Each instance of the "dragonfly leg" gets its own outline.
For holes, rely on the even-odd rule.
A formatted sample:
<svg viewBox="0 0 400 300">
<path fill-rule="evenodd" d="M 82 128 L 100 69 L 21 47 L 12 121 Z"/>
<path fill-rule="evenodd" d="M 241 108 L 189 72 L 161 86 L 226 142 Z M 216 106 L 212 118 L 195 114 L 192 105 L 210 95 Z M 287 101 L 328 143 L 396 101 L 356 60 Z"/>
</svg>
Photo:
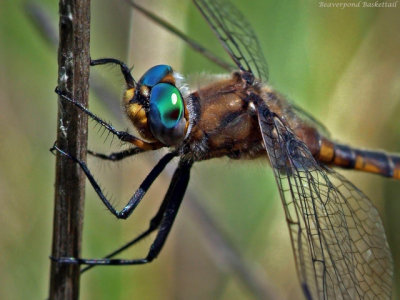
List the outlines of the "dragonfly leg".
<svg viewBox="0 0 400 300">
<path fill-rule="evenodd" d="M 114 152 L 110 154 L 107 154 L 99 153 L 89 150 L 86 152 L 92 156 L 105 160 L 109 160 L 115 162 L 115 161 L 119 161 L 128 157 L 130 157 L 140 153 L 144 152 L 144 150 L 140 148 L 136 147 L 137 148 L 131 148 L 118 152 Z"/>
<path fill-rule="evenodd" d="M 131 143 L 140 148 L 144 150 L 155 150 L 164 147 L 164 145 L 158 142 L 150 143 L 136 137 L 124 131 L 119 131 L 115 129 L 112 125 L 104 121 L 90 111 L 80 103 L 66 95 L 66 94 L 57 87 L 55 91 L 61 98 L 71 103 L 81 110 L 91 118 L 105 128 L 110 132 L 116 136 L 123 142 L 127 142 Z"/>
<path fill-rule="evenodd" d="M 61 154 L 69 158 L 78 164 L 81 168 L 87 177 L 89 181 L 99 197 L 110 212 L 114 215 L 119 219 L 125 219 L 130 216 L 133 211 L 140 202 L 151 185 L 159 175 L 165 167 L 177 154 L 173 152 L 167 154 L 161 159 L 147 176 L 134 194 L 131 198 L 126 206 L 120 211 L 116 210 L 105 196 L 100 187 L 94 178 L 87 166 L 85 162 L 79 160 L 73 156 L 54 145 L 50 150 L 52 152 L 56 151 Z"/>
<path fill-rule="evenodd" d="M 155 216 L 150 220 L 148 229 L 143 232 L 139 235 L 124 245 L 105 256 L 103 259 L 109 259 L 117 255 L 132 246 L 140 241 L 149 235 L 158 228 L 160 224 L 165 211 L 166 210 L 169 199 L 165 197 L 160 206 Z M 83 273 L 92 268 L 96 266 L 97 265 L 89 265 L 84 268 L 81 269 L 81 273 Z"/>
<path fill-rule="evenodd" d="M 90 259 L 66 257 L 58 258 L 51 258 L 54 260 L 61 263 L 83 264 L 90 265 L 132 265 L 149 263 L 159 255 L 171 229 L 176 216 L 185 193 L 189 180 L 192 162 L 185 161 L 181 160 L 178 167 L 175 171 L 170 184 L 163 201 L 157 213 L 151 221 L 148 229 L 136 238 L 127 244 L 112 253 L 103 259 Z M 108 259 L 131 246 L 147 236 L 158 228 L 158 231 L 156 237 L 151 246 L 145 258 L 135 259 Z M 82 270 L 82 272 L 90 268 L 89 267 Z"/>
<path fill-rule="evenodd" d="M 90 62 L 90 66 L 94 66 L 108 64 L 116 64 L 120 66 L 121 72 L 123 75 L 128 88 L 134 88 L 135 86 L 135 82 L 131 74 L 131 70 L 130 69 L 126 64 L 121 61 L 117 59 L 111 58 L 101 58 L 103 59 L 91 60 Z"/>
</svg>

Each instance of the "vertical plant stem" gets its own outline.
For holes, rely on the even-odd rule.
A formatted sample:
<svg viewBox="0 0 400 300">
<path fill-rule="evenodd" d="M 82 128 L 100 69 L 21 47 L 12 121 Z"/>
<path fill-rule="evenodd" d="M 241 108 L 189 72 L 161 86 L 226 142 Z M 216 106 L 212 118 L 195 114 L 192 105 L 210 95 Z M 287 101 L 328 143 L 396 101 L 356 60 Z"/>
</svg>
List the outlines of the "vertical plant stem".
<svg viewBox="0 0 400 300">
<path fill-rule="evenodd" d="M 59 89 L 85 106 L 88 102 L 88 86 L 90 56 L 89 52 L 90 32 L 90 0 L 59 0 L 59 7 L 60 18 L 59 22 L 58 77 L 58 85 Z M 56 164 L 55 201 L 53 226 L 52 257 L 80 257 L 85 187 L 85 177 L 78 165 L 67 158 L 57 155 Z M 66 103 L 59 99 L 58 114 L 57 143 L 58 147 L 81 160 L 86 161 L 87 133 L 87 116 L 68 103 Z M 70 265 L 62 264 L 52 261 L 51 266 L 49 299 L 79 299 L 79 289 L 80 269 L 79 265 Z"/>
</svg>

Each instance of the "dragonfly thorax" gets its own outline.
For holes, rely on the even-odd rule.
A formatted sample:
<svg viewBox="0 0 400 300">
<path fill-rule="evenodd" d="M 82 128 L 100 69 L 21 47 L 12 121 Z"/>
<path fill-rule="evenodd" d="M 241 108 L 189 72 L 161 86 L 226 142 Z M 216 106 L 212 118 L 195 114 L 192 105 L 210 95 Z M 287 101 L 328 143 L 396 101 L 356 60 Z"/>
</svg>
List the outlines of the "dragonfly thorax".
<svg viewBox="0 0 400 300">
<path fill-rule="evenodd" d="M 259 89 L 258 85 L 249 86 L 238 71 L 228 76 L 221 77 L 220 75 L 212 76 L 213 80 L 202 86 L 196 91 L 189 95 L 186 99 L 188 103 L 192 126 L 185 142 L 186 146 L 183 152 L 190 156 L 193 160 L 197 161 L 226 156 L 237 159 L 242 158 L 253 158 L 265 155 L 265 151 L 262 151 L 263 147 L 255 111 L 255 107 L 249 99 L 249 95 Z"/>
</svg>

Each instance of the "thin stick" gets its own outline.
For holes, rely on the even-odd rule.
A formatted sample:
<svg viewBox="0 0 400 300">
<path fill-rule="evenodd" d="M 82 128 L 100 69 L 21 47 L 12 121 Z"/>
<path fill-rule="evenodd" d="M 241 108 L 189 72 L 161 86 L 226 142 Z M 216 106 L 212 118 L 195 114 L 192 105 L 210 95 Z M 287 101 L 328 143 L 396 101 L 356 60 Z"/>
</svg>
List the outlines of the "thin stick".
<svg viewBox="0 0 400 300">
<path fill-rule="evenodd" d="M 88 101 L 88 85 L 90 58 L 89 52 L 90 30 L 90 0 L 59 0 L 59 6 L 60 18 L 59 25 L 58 78 L 58 88 L 87 107 Z M 52 258 L 71 256 L 76 257 L 80 256 L 83 215 L 85 176 L 74 162 L 57 154 L 56 168 L 55 199 L 53 229 Z M 86 161 L 87 133 L 87 116 L 68 103 L 59 100 L 58 115 L 57 146 L 82 160 Z M 79 265 L 65 265 L 52 261 L 51 266 L 49 299 L 79 299 L 79 289 L 80 269 Z"/>
</svg>

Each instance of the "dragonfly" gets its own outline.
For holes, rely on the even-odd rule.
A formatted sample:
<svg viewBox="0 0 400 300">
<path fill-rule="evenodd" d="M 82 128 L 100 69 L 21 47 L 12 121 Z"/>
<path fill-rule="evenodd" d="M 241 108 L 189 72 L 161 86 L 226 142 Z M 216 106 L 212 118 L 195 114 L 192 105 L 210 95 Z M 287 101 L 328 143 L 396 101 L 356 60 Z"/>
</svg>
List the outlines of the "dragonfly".
<svg viewBox="0 0 400 300">
<path fill-rule="evenodd" d="M 288 101 L 268 84 L 268 70 L 266 61 L 256 36 L 249 23 L 239 10 L 227 0 L 192 0 L 217 37 L 232 61 L 232 65 L 217 60 L 204 49 L 183 38 L 191 46 L 224 68 L 233 71 L 225 76 L 219 75 L 203 86 L 191 90 L 185 83 L 181 75 L 168 65 L 157 65 L 152 67 L 137 81 L 132 77 L 130 68 L 122 61 L 112 58 L 104 58 L 90 61 L 92 66 L 111 64 L 119 66 L 127 86 L 122 101 L 127 115 L 140 136 L 133 135 L 126 131 L 120 131 L 100 118 L 60 89 L 55 89 L 61 99 L 74 105 L 120 140 L 133 146 L 125 150 L 109 154 L 104 154 L 88 151 L 91 155 L 106 160 L 117 161 L 145 152 L 168 148 L 168 153 L 163 156 L 150 172 L 123 209 L 118 211 L 107 198 L 86 164 L 54 144 L 51 150 L 72 160 L 79 165 L 99 197 L 109 211 L 119 219 L 127 219 L 139 204 L 155 180 L 175 156 L 179 161 L 159 210 L 151 220 L 149 228 L 125 246 L 102 259 L 89 259 L 73 257 L 52 258 L 59 263 L 90 265 L 136 265 L 150 263 L 158 256 L 167 239 L 185 194 L 189 182 L 191 169 L 194 163 L 226 156 L 233 160 L 266 158 L 274 174 L 288 225 L 298 276 L 305 299 L 364 299 L 369 298 L 390 299 L 393 273 L 393 264 L 383 225 L 378 212 L 365 194 L 331 167 L 337 167 L 373 173 L 400 180 L 400 155 L 378 151 L 364 150 L 335 142 L 326 134 L 321 125 L 306 113 Z M 112 257 L 128 247 L 133 245 L 154 232 L 156 236 L 145 257 L 134 259 L 117 259 Z M 146 10 L 132 2 L 133 6 L 146 14 Z"/>
</svg>

